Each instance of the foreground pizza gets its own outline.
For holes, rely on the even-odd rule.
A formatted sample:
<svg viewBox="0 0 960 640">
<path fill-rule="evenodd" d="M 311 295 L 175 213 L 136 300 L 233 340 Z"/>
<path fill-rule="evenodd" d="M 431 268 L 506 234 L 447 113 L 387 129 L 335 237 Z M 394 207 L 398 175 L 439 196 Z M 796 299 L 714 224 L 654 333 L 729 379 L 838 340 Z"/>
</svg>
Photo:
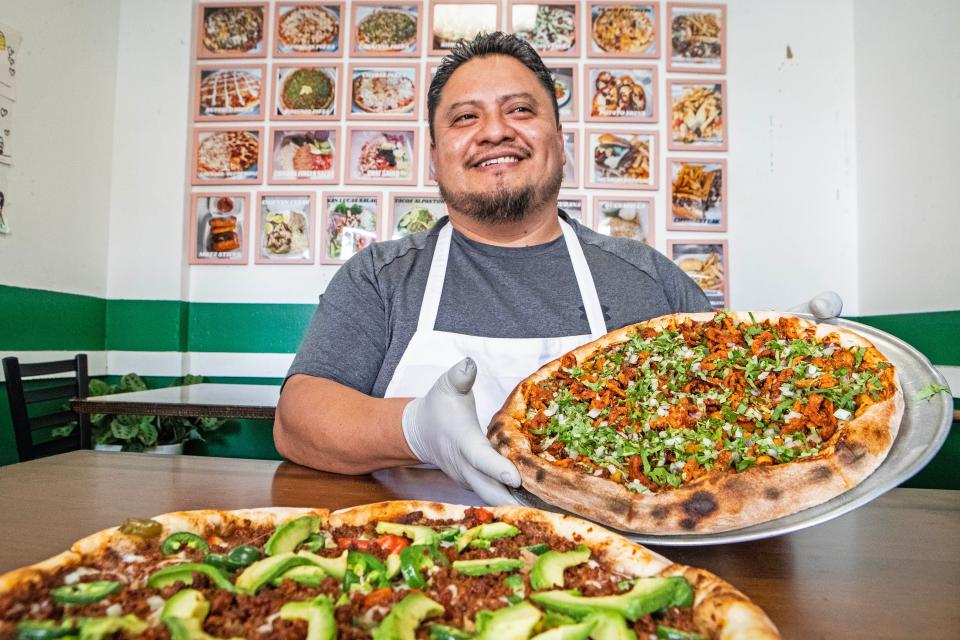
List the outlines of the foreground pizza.
<svg viewBox="0 0 960 640">
<path fill-rule="evenodd" d="M 763 522 L 822 503 L 857 485 L 883 461 L 894 442 L 903 412 L 903 398 L 893 365 L 864 337 L 842 328 L 775 314 L 722 312 L 667 316 L 617 330 L 550 363 L 519 385 L 492 422 L 487 437 L 520 468 L 524 487 L 550 503 L 623 530 L 661 534 L 719 532 Z"/>
<path fill-rule="evenodd" d="M 768 617 L 735 588 L 708 572 L 670 563 L 664 558 L 586 521 L 521 507 L 477 508 L 422 502 L 386 502 L 329 513 L 323 510 L 268 509 L 230 512 L 202 511 L 167 514 L 81 539 L 71 550 L 44 562 L 0 576 L 0 637 L 43 638 L 308 638 L 312 640 L 346 638 L 459 640 L 463 639 L 620 640 L 659 638 L 779 638 Z"/>
</svg>

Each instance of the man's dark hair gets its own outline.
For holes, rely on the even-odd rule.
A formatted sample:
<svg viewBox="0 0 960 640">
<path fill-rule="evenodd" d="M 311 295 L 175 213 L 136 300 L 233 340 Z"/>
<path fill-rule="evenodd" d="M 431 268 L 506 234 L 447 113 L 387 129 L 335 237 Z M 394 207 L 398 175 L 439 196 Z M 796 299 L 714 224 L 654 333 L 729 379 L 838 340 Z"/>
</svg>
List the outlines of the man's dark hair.
<svg viewBox="0 0 960 640">
<path fill-rule="evenodd" d="M 499 55 L 512 57 L 520 62 L 533 72 L 550 97 L 556 122 L 559 123 L 559 110 L 556 99 L 553 77 L 536 51 L 525 41 L 512 34 L 506 34 L 500 31 L 492 33 L 481 33 L 469 42 L 461 40 L 442 60 L 430 84 L 427 101 L 429 129 L 432 142 L 434 138 L 434 120 L 436 108 L 439 103 L 442 91 L 452 74 L 463 64 L 475 58 Z"/>
</svg>

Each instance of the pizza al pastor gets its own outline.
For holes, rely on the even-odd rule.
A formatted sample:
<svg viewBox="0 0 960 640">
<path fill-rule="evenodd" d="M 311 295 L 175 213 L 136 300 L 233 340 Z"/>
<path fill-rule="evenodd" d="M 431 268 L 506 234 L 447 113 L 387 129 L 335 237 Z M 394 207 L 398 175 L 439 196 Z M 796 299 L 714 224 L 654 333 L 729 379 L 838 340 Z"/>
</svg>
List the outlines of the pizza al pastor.
<svg viewBox="0 0 960 640">
<path fill-rule="evenodd" d="M 0 576 L 0 636 L 28 638 L 276 638 L 408 640 L 522 639 L 651 638 L 780 638 L 776 629 L 764 612 L 734 587 L 706 571 L 680 565 L 589 522 L 523 507 L 477 508 L 426 502 L 385 502 L 332 512 L 320 509 L 268 509 L 171 513 L 96 533 L 49 560 Z"/>
<path fill-rule="evenodd" d="M 666 316 L 614 331 L 551 362 L 520 384 L 491 423 L 487 435 L 496 448 L 519 466 L 525 488 L 550 503 L 621 530 L 660 534 L 708 533 L 736 529 L 781 517 L 827 501 L 858 484 L 881 464 L 895 441 L 903 411 L 903 395 L 893 366 L 867 339 L 849 330 L 774 313 L 717 312 Z"/>
</svg>

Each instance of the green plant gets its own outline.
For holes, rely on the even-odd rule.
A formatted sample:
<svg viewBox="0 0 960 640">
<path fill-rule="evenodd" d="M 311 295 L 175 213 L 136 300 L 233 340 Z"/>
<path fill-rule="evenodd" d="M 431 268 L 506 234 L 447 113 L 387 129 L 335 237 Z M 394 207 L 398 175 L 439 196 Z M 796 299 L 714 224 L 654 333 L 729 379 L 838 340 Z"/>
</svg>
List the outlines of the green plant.
<svg viewBox="0 0 960 640">
<path fill-rule="evenodd" d="M 152 416 L 120 414 L 94 414 L 90 416 L 94 444 L 121 444 L 123 451 L 140 451 L 158 445 L 173 444 L 194 440 L 204 440 L 203 433 L 214 431 L 225 423 L 224 419 L 207 417 Z M 148 387 L 142 377 L 134 373 L 122 376 L 119 385 L 109 384 L 97 378 L 89 381 L 89 395 L 94 396 L 146 390 Z M 203 382 L 203 377 L 189 374 L 174 381 L 171 386 L 182 386 Z"/>
</svg>

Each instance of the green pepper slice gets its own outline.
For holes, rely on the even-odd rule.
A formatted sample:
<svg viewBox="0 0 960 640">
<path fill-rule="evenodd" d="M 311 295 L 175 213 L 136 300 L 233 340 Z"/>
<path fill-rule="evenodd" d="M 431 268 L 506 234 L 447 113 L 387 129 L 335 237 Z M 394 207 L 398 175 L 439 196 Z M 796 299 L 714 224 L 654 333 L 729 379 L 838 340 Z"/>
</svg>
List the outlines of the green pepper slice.
<svg viewBox="0 0 960 640">
<path fill-rule="evenodd" d="M 208 564 L 198 563 L 183 563 L 162 568 L 151 575 L 147 581 L 147 586 L 158 589 L 177 582 L 181 582 L 185 585 L 192 585 L 195 573 L 200 573 L 211 579 L 218 588 L 235 593 L 236 589 L 220 570 Z"/>
<path fill-rule="evenodd" d="M 203 563 L 211 566 L 226 573 L 231 573 L 237 568 L 233 565 L 232 565 L 225 554 L 215 553 L 207 553 L 203 559 Z"/>
<path fill-rule="evenodd" d="M 96 602 L 120 590 L 122 583 L 114 581 L 96 581 L 98 582 L 77 583 L 69 585 L 65 585 L 52 589 L 51 594 L 55 602 L 62 604 L 84 604 Z"/>
<path fill-rule="evenodd" d="M 427 583 L 421 572 L 422 569 L 437 564 L 446 564 L 446 557 L 433 545 L 412 545 L 402 550 L 399 555 L 400 563 L 400 572 L 408 586 L 415 589 L 423 589 Z"/>
<path fill-rule="evenodd" d="M 246 567 L 261 559 L 263 555 L 259 549 L 250 545 L 240 545 L 230 550 L 226 557 L 227 562 L 235 568 Z"/>
<path fill-rule="evenodd" d="M 120 527 L 121 532 L 128 535 L 132 535 L 144 538 L 152 538 L 160 536 L 163 530 L 163 525 L 155 520 L 140 518 L 127 518 Z"/>
<path fill-rule="evenodd" d="M 163 542 L 161 546 L 161 552 L 165 555 L 172 555 L 178 553 L 185 547 L 205 554 L 209 548 L 208 543 L 200 536 L 191 532 L 182 531 L 174 533 L 167 537 Z"/>
<path fill-rule="evenodd" d="M 311 552 L 315 552 L 325 548 L 325 536 L 321 533 L 316 533 L 310 535 L 300 546 L 300 550 L 307 550 Z"/>
<path fill-rule="evenodd" d="M 17 640 L 53 640 L 59 638 L 71 637 L 76 638 L 79 631 L 76 625 L 76 619 L 68 618 L 60 623 L 50 620 L 36 621 L 38 620 L 27 620 L 19 622 L 17 626 L 18 633 Z"/>
</svg>

